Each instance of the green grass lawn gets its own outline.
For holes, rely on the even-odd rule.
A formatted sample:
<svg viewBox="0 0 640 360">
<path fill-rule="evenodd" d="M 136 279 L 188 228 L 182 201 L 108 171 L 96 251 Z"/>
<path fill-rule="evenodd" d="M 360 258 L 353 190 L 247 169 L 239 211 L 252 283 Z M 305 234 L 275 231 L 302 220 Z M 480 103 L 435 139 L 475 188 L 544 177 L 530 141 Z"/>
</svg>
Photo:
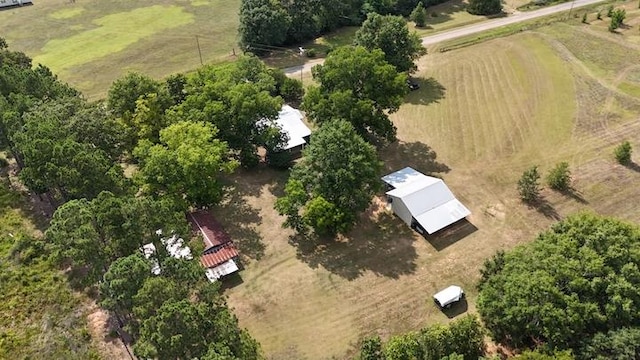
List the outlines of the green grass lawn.
<svg viewBox="0 0 640 360">
<path fill-rule="evenodd" d="M 182 1 L 155 0 L 139 2 L 89 0 L 71 3 L 65 0 L 53 0 L 45 2 L 38 2 L 31 6 L 12 9 L 0 12 L 0 23 L 4 24 L 2 36 L 8 41 L 11 48 L 23 52 L 48 66 L 64 80 L 75 86 L 91 99 L 103 98 L 112 82 L 129 71 L 140 71 L 158 79 L 173 73 L 189 71 L 201 65 L 196 38 L 197 34 L 204 62 L 218 62 L 232 60 L 232 55 L 237 43 L 238 12 L 240 0 L 204 0 Z"/>
</svg>

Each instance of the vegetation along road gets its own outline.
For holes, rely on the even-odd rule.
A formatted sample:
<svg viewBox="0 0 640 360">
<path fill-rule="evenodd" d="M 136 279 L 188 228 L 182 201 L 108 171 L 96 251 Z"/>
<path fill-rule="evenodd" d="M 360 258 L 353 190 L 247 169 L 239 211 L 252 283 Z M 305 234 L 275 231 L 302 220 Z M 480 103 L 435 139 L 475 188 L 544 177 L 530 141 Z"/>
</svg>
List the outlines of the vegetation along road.
<svg viewBox="0 0 640 360">
<path fill-rule="evenodd" d="M 467 26 L 433 35 L 423 37 L 422 42 L 424 46 L 432 45 L 438 43 L 496 28 L 545 16 L 565 11 L 572 9 L 597 3 L 603 0 L 576 0 L 574 1 L 565 3 L 528 12 L 519 12 L 504 18 L 493 19 L 485 22 Z"/>
<path fill-rule="evenodd" d="M 474 34 L 504 26 L 537 18 L 569 10 L 573 8 L 577 8 L 602 2 L 602 0 L 574 0 L 574 1 L 527 12 L 518 12 L 507 17 L 489 20 L 481 23 L 466 26 L 432 35 L 426 36 L 422 38 L 423 45 L 427 46 L 469 35 Z M 283 69 L 286 74 L 298 74 L 302 71 L 304 73 L 310 72 L 312 67 L 318 64 L 322 64 L 325 59 L 317 59 L 305 63 L 305 64 Z"/>
</svg>

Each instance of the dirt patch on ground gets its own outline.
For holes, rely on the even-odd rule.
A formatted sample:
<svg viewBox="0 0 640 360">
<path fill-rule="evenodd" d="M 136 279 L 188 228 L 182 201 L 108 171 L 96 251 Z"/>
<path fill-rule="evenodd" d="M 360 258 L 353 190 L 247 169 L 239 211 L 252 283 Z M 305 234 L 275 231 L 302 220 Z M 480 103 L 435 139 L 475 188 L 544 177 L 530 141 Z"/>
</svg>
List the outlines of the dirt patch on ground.
<svg viewBox="0 0 640 360">
<path fill-rule="evenodd" d="M 111 330 L 116 328 L 116 326 L 108 313 L 99 307 L 95 302 L 92 302 L 87 305 L 87 327 L 95 346 L 100 352 L 105 359 L 134 359 L 127 350 L 121 340 L 110 336 Z"/>
</svg>

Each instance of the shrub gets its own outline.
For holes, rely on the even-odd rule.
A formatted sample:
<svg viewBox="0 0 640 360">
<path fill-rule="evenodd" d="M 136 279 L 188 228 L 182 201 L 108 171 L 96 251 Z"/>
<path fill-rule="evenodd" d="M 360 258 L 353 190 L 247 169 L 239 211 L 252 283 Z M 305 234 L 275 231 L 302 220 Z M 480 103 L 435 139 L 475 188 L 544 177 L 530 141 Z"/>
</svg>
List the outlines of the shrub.
<svg viewBox="0 0 640 360">
<path fill-rule="evenodd" d="M 317 53 L 316 55 L 316 50 L 312 48 L 313 49 L 308 49 L 306 52 L 307 57 L 312 58 L 316 57 Z"/>
<path fill-rule="evenodd" d="M 599 21 L 600 20 L 602 19 L 602 15 L 601 10 L 599 10 L 596 15 L 596 17 Z"/>
<path fill-rule="evenodd" d="M 609 27 L 609 31 L 613 31 L 620 27 L 623 23 L 625 18 L 626 18 L 626 10 L 622 9 L 616 9 L 611 12 L 610 18 L 611 16 L 611 21 Z"/>
<path fill-rule="evenodd" d="M 612 12 L 613 14 L 614 7 L 613 5 L 609 5 L 607 8 L 607 15 L 605 16 L 610 17 L 612 17 Z"/>
<path fill-rule="evenodd" d="M 583 15 L 582 19 L 582 23 L 585 23 L 586 25 L 587 21 L 587 15 L 586 11 Z"/>
<path fill-rule="evenodd" d="M 286 102 L 291 103 L 299 103 L 302 99 L 304 95 L 304 89 L 301 81 L 296 79 L 286 78 L 283 83 L 280 90 L 280 94 Z"/>
<path fill-rule="evenodd" d="M 571 176 L 569 168 L 569 164 L 566 162 L 561 162 L 556 165 L 549 173 L 546 179 L 548 186 L 555 190 L 562 191 L 568 190 L 570 185 Z"/>
<path fill-rule="evenodd" d="M 628 164 L 631 160 L 632 149 L 631 145 L 629 141 L 625 141 L 617 147 L 615 148 L 614 153 L 615 157 L 618 162 L 619 163 L 624 165 Z"/>
<path fill-rule="evenodd" d="M 424 27 L 426 24 L 426 20 L 427 14 L 422 2 L 419 2 L 418 4 L 411 14 L 411 20 L 415 22 L 417 28 L 418 27 Z"/>
<path fill-rule="evenodd" d="M 538 181 L 540 177 L 537 166 L 533 166 L 525 171 L 522 176 L 518 182 L 518 188 L 521 200 L 528 202 L 532 202 L 537 200 L 540 191 Z"/>
<path fill-rule="evenodd" d="M 412 332 L 392 337 L 383 348 L 384 357 L 368 357 L 365 359 L 383 359 L 390 360 L 413 359 L 438 360 L 449 359 L 478 359 L 485 353 L 484 340 L 485 332 L 476 316 L 468 315 L 446 325 L 438 324 L 423 328 L 418 332 Z M 378 354 L 377 350 L 378 342 L 365 342 L 362 349 L 362 354 Z"/>
<path fill-rule="evenodd" d="M 490 15 L 499 14 L 502 10 L 502 4 L 500 0 L 470 0 L 467 10 L 470 13 L 476 15 Z"/>
</svg>

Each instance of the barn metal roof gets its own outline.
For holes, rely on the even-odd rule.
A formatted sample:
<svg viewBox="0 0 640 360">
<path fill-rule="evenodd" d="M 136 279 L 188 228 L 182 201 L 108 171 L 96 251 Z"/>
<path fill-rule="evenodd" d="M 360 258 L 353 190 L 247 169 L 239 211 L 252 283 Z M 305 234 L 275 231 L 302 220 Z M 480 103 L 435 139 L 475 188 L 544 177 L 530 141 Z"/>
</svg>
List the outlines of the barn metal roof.
<svg viewBox="0 0 640 360">
<path fill-rule="evenodd" d="M 202 265 L 206 268 L 212 268 L 218 266 L 223 263 L 231 259 L 235 258 L 239 256 L 237 249 L 233 243 L 228 243 L 217 249 L 214 251 L 203 254 L 200 259 Z"/>
<path fill-rule="evenodd" d="M 415 181 L 423 179 L 428 177 L 425 175 L 410 167 L 406 167 L 402 169 L 382 177 L 382 180 L 389 185 L 395 188 L 403 187 Z"/>
<path fill-rule="evenodd" d="M 408 209 L 413 217 L 430 234 L 431 234 L 470 215 L 470 211 L 461 203 L 458 201 L 442 179 L 424 175 L 411 168 L 408 167 L 399 171 L 383 177 L 384 181 L 396 188 L 387 192 L 387 195 L 400 199 Z"/>
<path fill-rule="evenodd" d="M 210 248 L 224 244 L 231 241 L 231 239 L 227 232 L 224 230 L 220 223 L 218 223 L 210 212 L 203 210 L 199 210 L 189 214 L 188 219 L 191 224 L 193 231 L 201 233 L 205 244 L 205 252 Z"/>
</svg>

